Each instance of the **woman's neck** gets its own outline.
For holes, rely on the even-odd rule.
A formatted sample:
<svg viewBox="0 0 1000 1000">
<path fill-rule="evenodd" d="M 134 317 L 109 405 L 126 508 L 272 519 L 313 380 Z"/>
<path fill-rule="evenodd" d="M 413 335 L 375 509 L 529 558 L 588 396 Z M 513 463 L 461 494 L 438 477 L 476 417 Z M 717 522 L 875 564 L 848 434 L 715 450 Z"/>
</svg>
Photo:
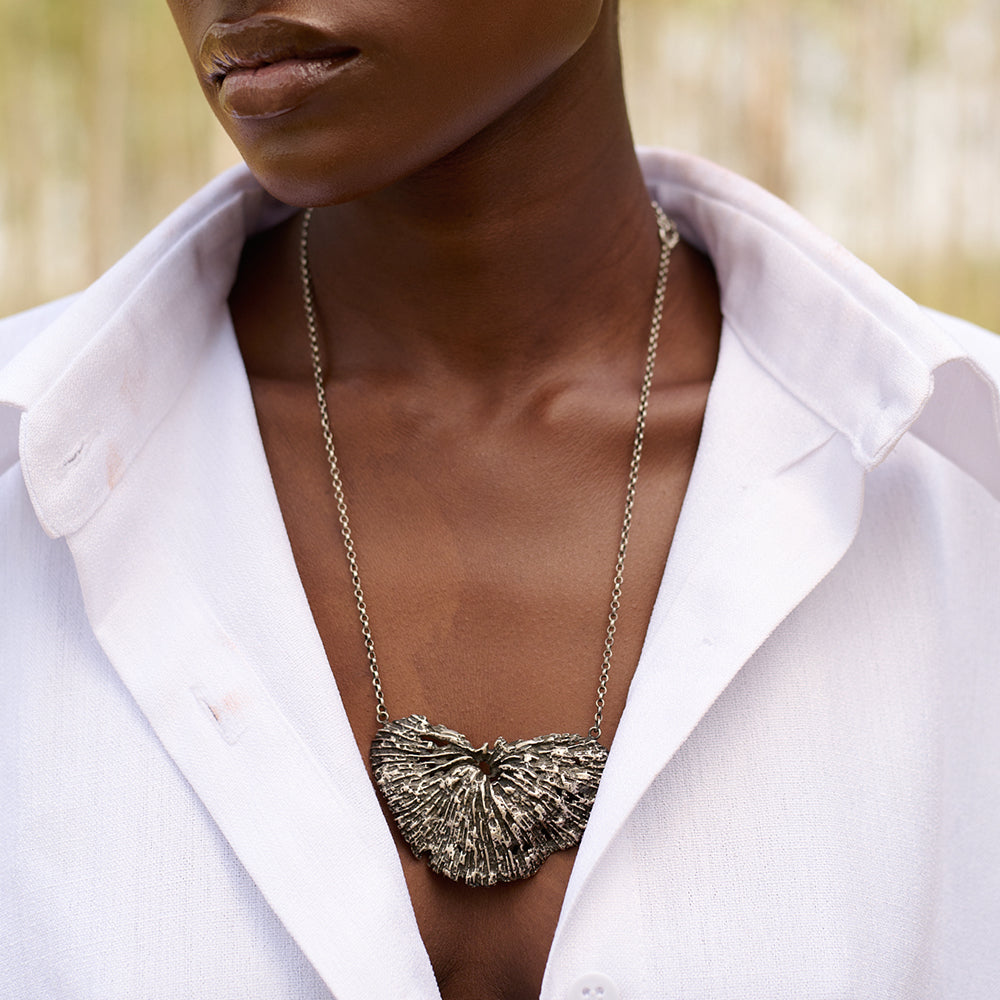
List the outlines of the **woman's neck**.
<svg viewBox="0 0 1000 1000">
<path fill-rule="evenodd" d="M 332 370 L 442 368 L 466 378 L 519 378 L 550 363 L 599 362 L 640 343 L 647 322 L 658 257 L 656 228 L 633 148 L 621 88 L 617 49 L 598 36 L 546 83 L 489 128 L 432 166 L 368 197 L 314 212 L 309 250 L 319 309 L 326 331 Z"/>
</svg>

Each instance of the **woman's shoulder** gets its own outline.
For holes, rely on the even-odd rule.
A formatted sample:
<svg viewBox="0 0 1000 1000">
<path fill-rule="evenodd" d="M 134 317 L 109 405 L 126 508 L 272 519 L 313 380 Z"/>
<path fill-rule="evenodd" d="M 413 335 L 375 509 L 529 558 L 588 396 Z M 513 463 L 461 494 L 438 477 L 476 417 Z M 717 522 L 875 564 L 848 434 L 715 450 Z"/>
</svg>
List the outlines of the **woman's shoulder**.
<svg viewBox="0 0 1000 1000">
<path fill-rule="evenodd" d="M 76 360 L 101 331 L 111 327 L 125 327 L 121 340 L 134 340 L 139 329 L 166 328 L 184 304 L 196 299 L 204 310 L 224 300 L 245 240 L 258 230 L 272 226 L 293 211 L 267 195 L 242 165 L 215 178 L 183 203 L 85 290 L 0 320 L 0 404 L 25 405 L 18 398 L 18 387 L 47 385 Z"/>
<path fill-rule="evenodd" d="M 187 247 L 198 257 L 198 271 L 204 271 L 225 256 L 224 245 L 232 242 L 240 246 L 247 235 L 274 224 L 292 211 L 267 195 L 244 166 L 240 165 L 220 174 L 182 203 L 111 267 L 84 290 L 0 319 L 0 370 L 37 336 L 77 302 L 92 306 L 101 299 L 115 309 L 117 301 L 139 290 L 144 277 Z"/>
<path fill-rule="evenodd" d="M 971 360 L 980 366 L 1000 386 L 1000 335 L 961 318 L 926 307 L 925 314 L 963 347 Z"/>
</svg>

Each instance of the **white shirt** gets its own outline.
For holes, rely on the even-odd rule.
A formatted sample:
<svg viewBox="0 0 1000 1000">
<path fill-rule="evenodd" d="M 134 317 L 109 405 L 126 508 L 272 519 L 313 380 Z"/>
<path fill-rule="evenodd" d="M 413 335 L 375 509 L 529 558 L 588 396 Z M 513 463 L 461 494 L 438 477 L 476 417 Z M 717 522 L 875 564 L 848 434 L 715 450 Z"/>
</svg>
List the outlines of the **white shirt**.
<svg viewBox="0 0 1000 1000">
<path fill-rule="evenodd" d="M 629 697 L 570 881 L 541 989 L 544 1000 L 584 996 L 581 976 L 599 972 L 611 998 L 702 1000 L 995 999 L 1000 993 L 1000 414 L 1000 339 L 919 308 L 774 198 L 709 163 L 662 151 L 643 156 L 650 188 L 689 239 L 713 258 L 722 290 L 724 332 L 698 456 Z M 64 998 L 432 1000 L 440 995 L 410 905 L 396 851 L 355 743 L 297 574 L 270 478 L 226 301 L 246 235 L 286 215 L 241 167 L 198 193 L 84 294 L 0 324 L 0 920 L 0 995 L 6 998 Z"/>
</svg>

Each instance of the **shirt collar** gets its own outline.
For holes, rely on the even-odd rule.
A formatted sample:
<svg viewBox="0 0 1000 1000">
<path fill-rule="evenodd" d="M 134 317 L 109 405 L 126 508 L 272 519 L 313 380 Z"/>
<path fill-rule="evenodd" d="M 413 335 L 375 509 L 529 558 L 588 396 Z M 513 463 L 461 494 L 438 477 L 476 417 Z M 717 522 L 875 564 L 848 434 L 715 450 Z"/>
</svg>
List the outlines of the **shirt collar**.
<svg viewBox="0 0 1000 1000">
<path fill-rule="evenodd" d="M 246 238 L 254 232 L 274 224 L 292 211 L 269 197 L 242 166 L 221 175 L 170 216 L 53 321 L 0 374 L 0 402 L 24 411 L 20 424 L 20 454 L 25 480 L 43 527 L 52 537 L 71 534 L 89 519 L 115 487 L 150 434 L 173 406 L 210 338 L 225 326 L 226 304 Z"/>
<path fill-rule="evenodd" d="M 856 459 L 866 469 L 880 463 L 921 414 L 934 393 L 936 370 L 956 360 L 967 360 L 967 352 L 920 307 L 783 202 L 747 180 L 696 157 L 650 150 L 641 154 L 653 195 L 668 206 L 683 236 L 710 256 L 718 274 L 724 316 L 751 356 L 793 395 L 848 439 Z M 998 433 L 995 411 L 968 414 L 972 422 L 984 419 L 994 434 Z M 969 373 L 986 379 L 974 364 Z M 938 436 L 937 445 L 948 449 L 948 443 Z"/>
<path fill-rule="evenodd" d="M 718 274 L 724 316 L 750 355 L 789 392 L 848 440 L 855 458 L 866 469 L 882 460 L 926 408 L 921 435 L 980 479 L 998 478 L 992 456 L 998 452 L 997 389 L 970 361 L 967 375 L 943 380 L 947 399 L 929 408 L 938 368 L 967 359 L 966 352 L 920 308 L 786 205 L 750 182 L 693 156 L 664 151 L 641 151 L 642 163 L 652 193 L 676 220 L 683 236 L 711 256 Z M 0 374 L 0 402 L 27 412 L 20 422 L 20 452 L 25 479 L 43 526 L 53 537 L 74 532 L 102 504 L 154 428 L 170 410 L 212 331 L 218 331 L 246 237 L 285 218 L 292 210 L 269 197 L 242 166 L 220 176 L 181 207 L 53 321 Z M 943 429 L 954 424 L 986 426 L 983 449 L 954 449 Z M 954 393 L 976 382 L 980 391 Z M 1000 481 L 986 483 L 1000 496 Z"/>
</svg>

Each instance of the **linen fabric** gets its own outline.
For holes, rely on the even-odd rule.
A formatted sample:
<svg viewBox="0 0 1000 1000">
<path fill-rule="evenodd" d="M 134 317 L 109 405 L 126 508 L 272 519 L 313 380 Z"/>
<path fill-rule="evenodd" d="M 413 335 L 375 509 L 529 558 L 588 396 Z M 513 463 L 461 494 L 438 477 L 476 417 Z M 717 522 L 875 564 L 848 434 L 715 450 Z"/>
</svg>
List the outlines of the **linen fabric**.
<svg viewBox="0 0 1000 1000">
<path fill-rule="evenodd" d="M 624 998 L 706 1000 L 994 1000 L 1000 981 L 1000 403 L 1000 340 L 965 323 L 922 310 L 769 194 L 717 167 L 682 154 L 643 152 L 650 192 L 717 267 L 725 324 L 699 452 L 635 677 L 564 901 L 542 988 L 542 1000 L 564 997 L 591 973 Z M 288 215 L 239 167 L 199 192 L 84 294 L 0 323 L 0 995 L 11 1000 L 185 999 L 434 1000 L 439 992 L 415 922 L 395 848 L 351 732 L 300 584 L 275 496 L 226 302 L 246 236 Z"/>
</svg>

